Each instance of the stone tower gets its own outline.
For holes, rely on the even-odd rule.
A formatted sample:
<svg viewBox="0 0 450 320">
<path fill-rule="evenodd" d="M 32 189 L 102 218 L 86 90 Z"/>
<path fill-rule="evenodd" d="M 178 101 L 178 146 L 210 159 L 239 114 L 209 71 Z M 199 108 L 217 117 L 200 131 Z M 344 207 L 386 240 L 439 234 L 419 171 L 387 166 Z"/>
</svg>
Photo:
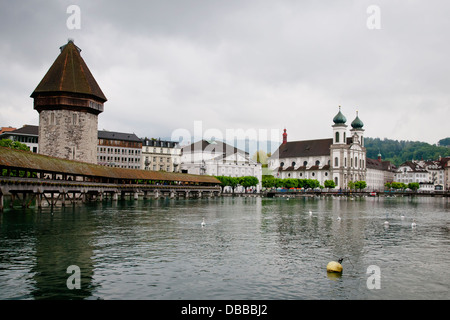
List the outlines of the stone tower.
<svg viewBox="0 0 450 320">
<path fill-rule="evenodd" d="M 81 49 L 74 45 L 73 40 L 69 40 L 67 44 L 59 48 L 61 52 L 34 91 L 31 96 L 34 100 L 34 109 L 39 112 L 39 153 L 56 157 L 92 163 L 97 163 L 98 125 L 98 116 L 103 110 L 103 105 L 107 100 L 80 54 Z"/>
</svg>

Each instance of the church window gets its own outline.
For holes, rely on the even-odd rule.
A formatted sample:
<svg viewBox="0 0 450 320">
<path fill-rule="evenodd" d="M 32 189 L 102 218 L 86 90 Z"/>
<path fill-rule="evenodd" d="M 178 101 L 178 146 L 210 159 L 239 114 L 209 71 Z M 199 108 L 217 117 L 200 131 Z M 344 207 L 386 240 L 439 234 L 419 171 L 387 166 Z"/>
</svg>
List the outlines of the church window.
<svg viewBox="0 0 450 320">
<path fill-rule="evenodd" d="M 339 162 L 338 157 L 335 157 L 335 161 L 334 166 L 337 167 L 339 166 Z"/>
<path fill-rule="evenodd" d="M 334 181 L 335 179 L 335 185 L 338 186 L 338 177 L 335 177 Z"/>
<path fill-rule="evenodd" d="M 339 141 L 339 132 L 336 132 L 335 138 L 335 142 L 338 143 Z"/>
<path fill-rule="evenodd" d="M 284 166 L 284 162 L 281 162 L 280 165 L 280 167 L 283 167 Z"/>
<path fill-rule="evenodd" d="M 292 167 L 295 167 L 296 163 L 295 161 L 293 162 L 292 163 Z"/>
<path fill-rule="evenodd" d="M 307 164 L 307 161 L 304 161 L 303 163 L 303 167 L 304 165 L 306 168 Z"/>
<path fill-rule="evenodd" d="M 347 158 L 344 158 L 344 166 L 347 167 Z"/>
<path fill-rule="evenodd" d="M 320 161 L 318 160 L 316 160 L 315 165 L 318 166 L 320 165 Z"/>
<path fill-rule="evenodd" d="M 357 167 L 358 162 L 357 161 L 357 157 L 355 157 L 355 161 L 354 164 L 355 162 L 355 167 Z"/>
</svg>

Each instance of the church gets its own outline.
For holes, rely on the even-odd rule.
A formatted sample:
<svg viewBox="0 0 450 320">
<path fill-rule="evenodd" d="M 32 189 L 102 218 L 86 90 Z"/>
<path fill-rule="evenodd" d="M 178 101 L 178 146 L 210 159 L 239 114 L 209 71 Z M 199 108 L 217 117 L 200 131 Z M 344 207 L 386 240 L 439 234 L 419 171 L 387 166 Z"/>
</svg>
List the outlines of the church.
<svg viewBox="0 0 450 320">
<path fill-rule="evenodd" d="M 339 111 L 333 119 L 332 132 L 332 138 L 312 140 L 290 141 L 288 143 L 286 129 L 284 129 L 282 144 L 280 146 L 268 160 L 268 166 L 272 171 L 273 175 L 278 178 L 316 179 L 322 186 L 326 180 L 333 180 L 337 188 L 346 189 L 349 181 L 366 181 L 366 150 L 364 146 L 364 134 L 363 123 L 360 119 L 357 111 L 355 119 L 351 123 L 351 129 L 347 130 L 347 120 L 339 106 Z"/>
</svg>

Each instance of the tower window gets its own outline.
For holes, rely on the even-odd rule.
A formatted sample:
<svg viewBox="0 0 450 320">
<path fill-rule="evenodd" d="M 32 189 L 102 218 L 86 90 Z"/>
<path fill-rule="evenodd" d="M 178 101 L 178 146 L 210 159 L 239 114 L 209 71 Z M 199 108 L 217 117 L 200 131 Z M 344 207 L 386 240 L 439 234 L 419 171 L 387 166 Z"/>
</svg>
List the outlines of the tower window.
<svg viewBox="0 0 450 320">
<path fill-rule="evenodd" d="M 339 162 L 338 157 L 335 157 L 335 165 L 334 163 L 335 167 L 337 167 L 339 166 Z"/>
<path fill-rule="evenodd" d="M 335 138 L 335 142 L 338 143 L 339 141 L 339 132 L 336 132 Z"/>
</svg>

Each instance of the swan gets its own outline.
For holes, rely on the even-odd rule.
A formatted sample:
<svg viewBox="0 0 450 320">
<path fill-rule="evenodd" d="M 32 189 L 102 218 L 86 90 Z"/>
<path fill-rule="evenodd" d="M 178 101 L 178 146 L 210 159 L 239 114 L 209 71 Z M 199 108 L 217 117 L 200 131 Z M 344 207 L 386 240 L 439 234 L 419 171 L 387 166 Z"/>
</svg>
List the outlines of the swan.
<svg viewBox="0 0 450 320">
<path fill-rule="evenodd" d="M 405 217 L 402 213 L 401 218 L 403 221 Z"/>
<path fill-rule="evenodd" d="M 389 222 L 387 221 L 385 221 L 384 224 L 385 226 L 389 226 Z"/>
<path fill-rule="evenodd" d="M 341 219 L 340 215 L 339 217 L 338 215 L 337 220 L 340 221 Z"/>
<path fill-rule="evenodd" d="M 417 220 L 413 219 L 413 221 L 411 225 L 412 228 L 415 228 L 416 226 L 416 222 L 415 221 Z"/>
<path fill-rule="evenodd" d="M 204 217 L 201 223 L 201 226 L 204 227 L 206 225 Z"/>
<path fill-rule="evenodd" d="M 310 209 L 309 213 L 310 217 L 312 215 L 312 211 Z"/>
</svg>

